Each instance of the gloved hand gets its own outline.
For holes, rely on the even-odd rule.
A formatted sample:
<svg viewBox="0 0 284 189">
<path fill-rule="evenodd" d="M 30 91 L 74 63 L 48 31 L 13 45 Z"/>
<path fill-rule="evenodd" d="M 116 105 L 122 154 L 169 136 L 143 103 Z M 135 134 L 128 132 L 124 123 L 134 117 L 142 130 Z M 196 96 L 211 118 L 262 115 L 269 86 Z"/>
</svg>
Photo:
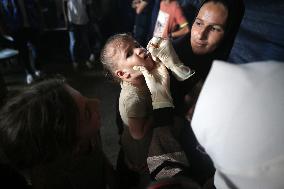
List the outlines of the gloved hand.
<svg viewBox="0 0 284 189">
<path fill-rule="evenodd" d="M 141 66 L 134 66 L 133 69 L 139 71 L 141 71 L 144 77 L 151 94 L 152 102 L 153 109 L 156 109 L 168 107 L 174 107 L 173 102 L 170 91 L 170 80 L 168 72 L 165 66 L 161 63 L 157 62 L 155 68 L 149 72 L 145 67 Z"/>
<path fill-rule="evenodd" d="M 169 39 L 166 39 L 158 37 L 153 37 L 149 42 L 147 46 L 147 50 L 151 53 L 152 57 L 155 61 L 161 61 L 166 67 L 172 71 L 177 80 L 182 81 L 183 81 L 194 75 L 195 71 L 184 65 L 179 59 Z"/>
</svg>

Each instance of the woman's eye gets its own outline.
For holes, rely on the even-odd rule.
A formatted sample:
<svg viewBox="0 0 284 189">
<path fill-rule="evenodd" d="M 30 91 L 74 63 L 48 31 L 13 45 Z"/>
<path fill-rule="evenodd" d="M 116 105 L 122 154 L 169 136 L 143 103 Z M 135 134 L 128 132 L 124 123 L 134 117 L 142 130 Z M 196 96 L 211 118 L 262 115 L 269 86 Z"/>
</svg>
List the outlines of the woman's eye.
<svg viewBox="0 0 284 189">
<path fill-rule="evenodd" d="M 201 22 L 197 21 L 195 21 L 195 24 L 198 26 L 202 25 L 201 24 Z"/>
<path fill-rule="evenodd" d="M 211 31 L 216 32 L 221 32 L 222 29 L 218 27 L 213 27 L 215 26 L 211 27 Z"/>
</svg>

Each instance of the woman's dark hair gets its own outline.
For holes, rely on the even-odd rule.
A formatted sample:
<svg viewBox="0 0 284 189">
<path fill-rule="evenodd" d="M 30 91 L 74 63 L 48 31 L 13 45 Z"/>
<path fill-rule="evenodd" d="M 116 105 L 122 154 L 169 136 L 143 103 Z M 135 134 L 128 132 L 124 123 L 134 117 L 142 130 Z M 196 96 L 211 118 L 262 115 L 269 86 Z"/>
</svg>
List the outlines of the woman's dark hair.
<svg viewBox="0 0 284 189">
<path fill-rule="evenodd" d="M 4 152 L 11 164 L 20 169 L 29 168 L 42 163 L 52 160 L 61 154 L 70 153 L 74 150 L 77 140 L 77 136 L 76 134 L 78 122 L 78 108 L 74 100 L 67 90 L 66 85 L 63 79 L 50 79 L 41 82 L 24 90 L 16 96 L 7 101 L 0 113 L 0 143 Z"/>
</svg>

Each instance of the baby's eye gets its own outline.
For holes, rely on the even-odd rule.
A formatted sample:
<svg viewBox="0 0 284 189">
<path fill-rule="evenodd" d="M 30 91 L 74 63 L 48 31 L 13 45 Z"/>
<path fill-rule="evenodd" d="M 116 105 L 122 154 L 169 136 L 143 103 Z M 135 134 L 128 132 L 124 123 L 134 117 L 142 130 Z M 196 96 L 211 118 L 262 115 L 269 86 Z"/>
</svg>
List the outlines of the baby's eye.
<svg viewBox="0 0 284 189">
<path fill-rule="evenodd" d="M 132 56 L 133 52 L 133 50 L 131 50 L 127 52 L 126 57 L 127 58 L 131 56 Z"/>
<path fill-rule="evenodd" d="M 135 43 L 134 47 L 136 48 L 140 48 L 142 46 L 140 44 L 136 43 Z"/>
</svg>

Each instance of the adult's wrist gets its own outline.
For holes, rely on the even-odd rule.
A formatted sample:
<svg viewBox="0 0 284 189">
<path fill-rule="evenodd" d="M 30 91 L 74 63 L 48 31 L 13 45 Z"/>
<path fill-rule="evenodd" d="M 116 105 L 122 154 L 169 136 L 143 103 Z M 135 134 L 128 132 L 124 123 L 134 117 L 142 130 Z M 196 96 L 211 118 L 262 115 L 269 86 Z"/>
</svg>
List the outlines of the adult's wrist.
<svg viewBox="0 0 284 189">
<path fill-rule="evenodd" d="M 153 102 L 152 104 L 154 111 L 155 109 L 168 108 L 173 108 L 174 107 L 173 103 L 168 101 L 169 102 L 166 101 L 164 102 Z"/>
</svg>

